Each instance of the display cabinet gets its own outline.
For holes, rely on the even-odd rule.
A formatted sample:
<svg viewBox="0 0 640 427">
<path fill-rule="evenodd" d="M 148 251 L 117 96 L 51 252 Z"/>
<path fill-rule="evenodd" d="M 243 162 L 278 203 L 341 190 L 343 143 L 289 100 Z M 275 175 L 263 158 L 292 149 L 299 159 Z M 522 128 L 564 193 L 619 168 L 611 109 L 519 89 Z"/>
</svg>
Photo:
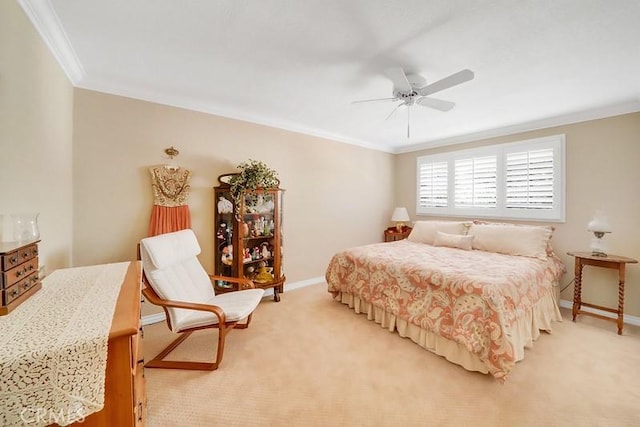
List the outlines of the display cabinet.
<svg viewBox="0 0 640 427">
<path fill-rule="evenodd" d="M 282 201 L 283 189 L 271 188 L 243 192 L 237 204 L 230 192 L 229 179 L 233 174 L 218 177 L 220 185 L 214 188 L 215 196 L 215 274 L 223 276 L 245 277 L 251 280 L 257 288 L 274 288 L 274 299 L 277 303 L 284 288 L 285 276 L 283 270 Z M 215 293 L 220 293 L 238 290 L 237 284 L 218 280 L 215 284 Z"/>
</svg>

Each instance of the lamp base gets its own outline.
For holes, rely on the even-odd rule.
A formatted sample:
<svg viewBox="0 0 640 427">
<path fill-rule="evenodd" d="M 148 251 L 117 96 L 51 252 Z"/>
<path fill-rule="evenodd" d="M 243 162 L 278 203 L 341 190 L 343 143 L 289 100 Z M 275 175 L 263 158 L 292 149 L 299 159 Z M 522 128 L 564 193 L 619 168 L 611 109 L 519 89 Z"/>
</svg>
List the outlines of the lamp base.
<svg viewBox="0 0 640 427">
<path fill-rule="evenodd" d="M 592 251 L 591 255 L 593 256 L 602 257 L 607 257 L 608 255 L 609 254 L 599 251 Z"/>
<path fill-rule="evenodd" d="M 403 232 L 404 227 L 404 223 L 400 222 L 396 223 L 396 231 L 399 233 Z"/>
<path fill-rule="evenodd" d="M 594 232 L 596 237 L 592 238 L 590 246 L 592 256 L 607 257 L 607 248 L 605 244 L 602 239 L 604 233 Z"/>
</svg>

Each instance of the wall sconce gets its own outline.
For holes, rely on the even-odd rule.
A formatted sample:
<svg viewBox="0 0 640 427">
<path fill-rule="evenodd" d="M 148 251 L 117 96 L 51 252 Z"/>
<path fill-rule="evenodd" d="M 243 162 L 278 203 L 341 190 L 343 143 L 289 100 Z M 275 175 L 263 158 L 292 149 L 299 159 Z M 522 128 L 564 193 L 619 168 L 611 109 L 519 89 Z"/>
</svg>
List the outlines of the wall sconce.
<svg viewBox="0 0 640 427">
<path fill-rule="evenodd" d="M 605 244 L 602 239 L 605 233 L 612 233 L 612 228 L 606 217 L 597 211 L 592 220 L 588 223 L 587 230 L 593 233 L 595 237 L 591 239 L 590 247 L 593 256 L 607 257 L 607 249 Z"/>
<path fill-rule="evenodd" d="M 406 208 L 404 207 L 396 207 L 392 215 L 391 220 L 392 222 L 396 222 L 396 228 L 398 232 L 402 232 L 404 224 L 404 222 L 410 221 L 410 218 Z"/>
</svg>

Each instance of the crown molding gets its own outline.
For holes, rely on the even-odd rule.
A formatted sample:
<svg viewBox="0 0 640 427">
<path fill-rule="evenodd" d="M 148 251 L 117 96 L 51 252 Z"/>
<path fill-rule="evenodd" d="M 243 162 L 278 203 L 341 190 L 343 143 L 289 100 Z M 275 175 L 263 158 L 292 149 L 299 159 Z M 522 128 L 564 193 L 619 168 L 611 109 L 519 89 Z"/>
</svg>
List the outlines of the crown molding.
<svg viewBox="0 0 640 427">
<path fill-rule="evenodd" d="M 392 148 L 379 146 L 368 142 L 335 134 L 289 122 L 276 120 L 235 111 L 231 111 L 193 98 L 168 95 L 163 95 L 158 91 L 153 91 L 131 85 L 115 85 L 107 80 L 88 77 L 76 86 L 83 89 L 145 101 L 214 115 L 221 117 L 284 130 L 356 146 L 372 150 L 393 153 Z"/>
<path fill-rule="evenodd" d="M 156 92 L 130 86 L 114 85 L 107 81 L 98 80 L 94 79 L 85 79 L 78 87 L 94 91 L 136 99 L 149 102 L 211 114 L 227 118 L 280 129 L 348 144 L 372 150 L 395 154 L 399 154 L 470 142 L 560 126 L 636 112 L 640 112 L 640 99 L 635 99 L 625 102 L 606 106 L 514 125 L 425 142 L 417 144 L 395 147 L 385 147 L 367 142 L 330 133 L 288 122 L 271 120 L 267 118 L 249 115 L 239 112 L 234 112 L 190 98 L 186 98 L 163 95 Z"/>
<path fill-rule="evenodd" d="M 450 145 L 458 144 L 531 131 L 572 124 L 592 120 L 600 119 L 624 114 L 640 112 L 640 99 L 633 99 L 626 102 L 568 114 L 551 117 L 535 121 L 499 128 L 447 138 L 397 148 L 392 152 L 395 154 L 407 153 Z"/>
<path fill-rule="evenodd" d="M 84 70 L 74 51 L 66 34 L 49 0 L 18 0 L 18 2 L 50 50 L 72 84 L 75 86 L 84 78 L 85 74 Z"/>
</svg>

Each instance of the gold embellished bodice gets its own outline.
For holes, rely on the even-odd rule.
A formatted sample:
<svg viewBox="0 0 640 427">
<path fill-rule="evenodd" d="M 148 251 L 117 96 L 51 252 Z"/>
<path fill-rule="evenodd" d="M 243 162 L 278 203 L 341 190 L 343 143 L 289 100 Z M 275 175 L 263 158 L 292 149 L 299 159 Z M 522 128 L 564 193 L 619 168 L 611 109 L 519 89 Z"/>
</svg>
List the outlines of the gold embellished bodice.
<svg viewBox="0 0 640 427">
<path fill-rule="evenodd" d="M 189 170 L 178 167 L 157 166 L 150 168 L 152 179 L 152 185 L 154 196 L 154 204 L 167 207 L 174 207 L 186 205 L 186 200 L 188 196 L 190 188 L 189 182 L 191 174 Z"/>
</svg>

